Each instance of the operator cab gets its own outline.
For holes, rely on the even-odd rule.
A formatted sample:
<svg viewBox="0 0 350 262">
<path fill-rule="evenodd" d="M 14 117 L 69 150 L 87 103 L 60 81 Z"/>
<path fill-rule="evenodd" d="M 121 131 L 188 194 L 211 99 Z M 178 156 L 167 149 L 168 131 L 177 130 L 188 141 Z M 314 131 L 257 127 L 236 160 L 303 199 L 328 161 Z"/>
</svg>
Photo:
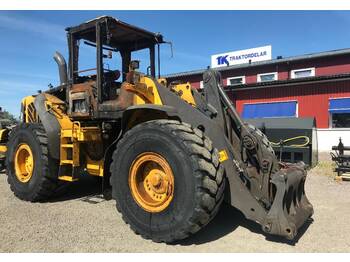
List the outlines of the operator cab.
<svg viewBox="0 0 350 262">
<path fill-rule="evenodd" d="M 135 56 L 142 56 L 143 61 L 147 61 L 144 57 L 148 56 L 148 62 L 145 69 L 147 75 L 155 77 L 156 73 L 155 56 L 155 47 L 158 46 L 158 59 L 159 57 L 159 45 L 164 43 L 162 35 L 150 32 L 140 28 L 133 26 L 111 17 L 104 16 L 86 22 L 76 27 L 70 27 L 66 29 L 67 33 L 69 52 L 68 70 L 67 81 L 62 77 L 61 68 L 60 69 L 61 86 L 66 85 L 64 98 L 69 106 L 68 114 L 73 118 L 117 118 L 121 116 L 122 112 L 130 103 L 130 96 L 120 97 L 123 92 L 123 83 L 132 82 L 134 78 L 129 75 L 139 67 L 139 62 L 135 60 Z"/>
</svg>

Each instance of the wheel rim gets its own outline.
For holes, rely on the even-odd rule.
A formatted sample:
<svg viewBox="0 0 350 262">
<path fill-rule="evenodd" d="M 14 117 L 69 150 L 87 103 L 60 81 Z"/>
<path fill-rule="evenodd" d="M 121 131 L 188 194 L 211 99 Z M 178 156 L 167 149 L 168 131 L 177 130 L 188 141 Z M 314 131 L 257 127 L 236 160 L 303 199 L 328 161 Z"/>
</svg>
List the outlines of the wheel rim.
<svg viewBox="0 0 350 262">
<path fill-rule="evenodd" d="M 169 206 L 173 198 L 174 192 L 174 178 L 173 173 L 169 164 L 163 157 L 156 153 L 150 152 L 145 152 L 147 153 L 140 154 L 133 162 L 130 168 L 129 175 L 129 186 L 133 197 L 137 204 L 146 211 L 154 213 L 161 212 Z"/>
<path fill-rule="evenodd" d="M 34 160 L 32 151 L 28 145 L 26 144 L 21 144 L 17 147 L 14 159 L 15 167 L 15 173 L 17 178 L 20 182 L 24 183 L 28 182 L 31 178 L 33 173 L 34 167 Z"/>
</svg>

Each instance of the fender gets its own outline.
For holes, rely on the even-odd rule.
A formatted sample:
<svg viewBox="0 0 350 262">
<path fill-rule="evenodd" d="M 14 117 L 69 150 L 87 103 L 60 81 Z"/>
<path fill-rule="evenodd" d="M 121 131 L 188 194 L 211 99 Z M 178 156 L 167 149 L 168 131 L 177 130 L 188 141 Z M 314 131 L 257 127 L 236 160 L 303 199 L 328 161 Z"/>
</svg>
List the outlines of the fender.
<svg viewBox="0 0 350 262">
<path fill-rule="evenodd" d="M 47 134 L 48 138 L 48 144 L 49 152 L 52 158 L 59 160 L 60 158 L 60 133 L 61 127 L 59 123 L 54 114 L 47 110 L 45 102 L 47 100 L 44 94 L 40 94 L 35 98 L 34 102 L 34 106 Z"/>
<path fill-rule="evenodd" d="M 121 127 L 122 127 L 117 137 L 113 142 L 106 150 L 104 157 L 105 161 L 104 162 L 104 170 L 109 173 L 109 166 L 111 162 L 111 158 L 116 145 L 126 131 L 137 124 L 147 121 L 157 119 L 171 118 L 172 119 L 180 119 L 177 117 L 178 113 L 176 108 L 170 106 L 166 106 L 150 104 L 143 104 L 141 105 L 136 105 L 128 107 L 122 114 Z M 137 119 L 137 114 L 142 114 L 142 119 Z"/>
<path fill-rule="evenodd" d="M 143 104 L 141 105 L 136 105 L 128 107 L 123 113 L 122 118 L 122 128 L 123 132 L 130 128 L 136 124 L 154 119 L 167 118 L 175 119 L 179 120 L 178 116 L 179 114 L 176 108 L 171 106 L 158 105 L 150 104 Z M 142 119 L 134 119 L 137 118 L 137 114 L 142 114 Z"/>
</svg>

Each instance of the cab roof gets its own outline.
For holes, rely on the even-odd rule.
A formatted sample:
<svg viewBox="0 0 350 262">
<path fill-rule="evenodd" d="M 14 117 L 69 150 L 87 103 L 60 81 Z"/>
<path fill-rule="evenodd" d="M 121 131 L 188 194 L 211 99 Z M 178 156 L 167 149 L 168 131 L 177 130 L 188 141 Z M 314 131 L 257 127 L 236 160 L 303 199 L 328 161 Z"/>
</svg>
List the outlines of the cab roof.
<svg viewBox="0 0 350 262">
<path fill-rule="evenodd" d="M 102 16 L 85 22 L 77 26 L 65 28 L 68 34 L 73 34 L 76 39 L 82 39 L 87 40 L 91 42 L 96 43 L 96 25 L 99 23 L 104 23 L 108 26 L 102 28 L 102 30 L 108 30 L 105 35 L 103 39 L 103 45 L 105 45 L 118 49 L 118 50 L 125 49 L 133 51 L 143 49 L 155 44 L 159 44 L 164 43 L 162 35 L 158 33 L 154 33 L 137 27 L 124 22 L 112 17 L 108 16 Z M 109 39 L 106 38 L 109 34 Z"/>
</svg>

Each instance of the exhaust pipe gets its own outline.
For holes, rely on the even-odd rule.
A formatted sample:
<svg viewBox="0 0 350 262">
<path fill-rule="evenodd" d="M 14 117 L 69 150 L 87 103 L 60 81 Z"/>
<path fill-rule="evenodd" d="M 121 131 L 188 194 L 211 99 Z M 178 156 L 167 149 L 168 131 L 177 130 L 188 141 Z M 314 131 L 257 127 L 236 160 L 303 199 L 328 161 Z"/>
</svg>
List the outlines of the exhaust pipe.
<svg viewBox="0 0 350 262">
<path fill-rule="evenodd" d="M 60 83 L 61 86 L 67 85 L 68 81 L 67 72 L 67 67 L 66 62 L 64 58 L 60 53 L 56 51 L 53 58 L 56 62 L 58 66 L 59 71 Z"/>
</svg>

